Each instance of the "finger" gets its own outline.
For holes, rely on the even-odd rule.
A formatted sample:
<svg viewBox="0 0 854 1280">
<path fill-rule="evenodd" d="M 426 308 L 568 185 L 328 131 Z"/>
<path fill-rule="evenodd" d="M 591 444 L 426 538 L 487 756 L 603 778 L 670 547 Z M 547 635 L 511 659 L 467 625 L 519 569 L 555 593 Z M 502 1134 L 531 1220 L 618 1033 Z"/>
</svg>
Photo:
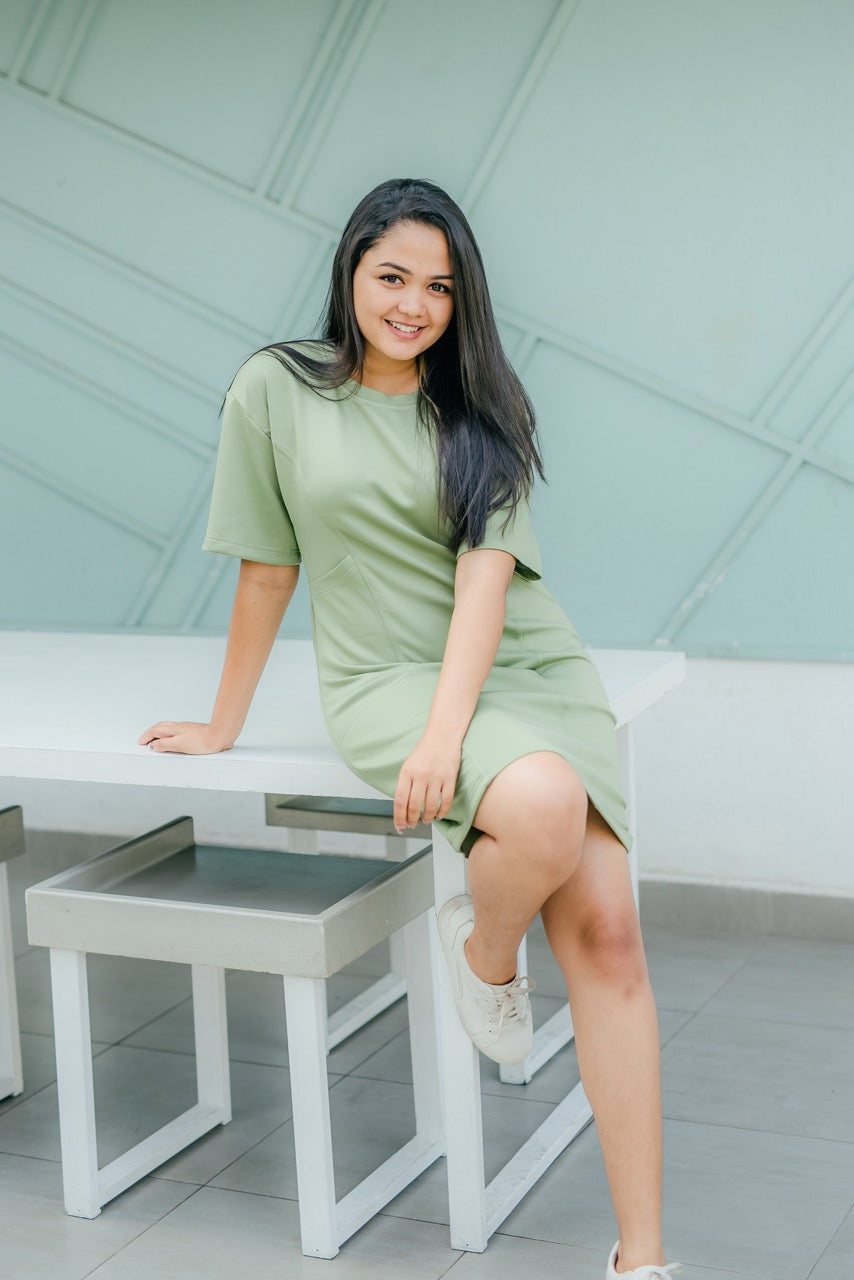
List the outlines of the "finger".
<svg viewBox="0 0 854 1280">
<path fill-rule="evenodd" d="M 174 731 L 176 726 L 176 722 L 166 722 L 162 721 L 156 723 L 145 730 L 138 740 L 139 743 L 143 745 L 148 742 L 153 738 L 162 736 L 163 732 Z"/>
<path fill-rule="evenodd" d="M 420 820 L 424 805 L 426 788 L 424 782 L 414 782 L 412 785 L 406 810 L 407 825 L 412 826 L 416 825 Z"/>
<path fill-rule="evenodd" d="M 424 823 L 429 824 L 438 816 L 442 802 L 442 791 L 440 786 L 435 785 L 428 788 L 426 792 L 422 819 Z"/>
<path fill-rule="evenodd" d="M 409 778 L 402 773 L 399 778 L 394 798 L 393 820 L 396 830 L 401 831 L 407 826 L 406 815 L 411 783 Z"/>
<path fill-rule="evenodd" d="M 150 743 L 150 748 L 155 751 L 160 752 L 181 752 L 183 749 L 180 744 L 181 740 L 180 735 L 172 735 L 158 737 Z"/>
<path fill-rule="evenodd" d="M 455 793 L 455 783 L 452 781 L 443 786 L 441 802 L 436 817 L 442 819 L 447 817 L 453 801 Z"/>
</svg>

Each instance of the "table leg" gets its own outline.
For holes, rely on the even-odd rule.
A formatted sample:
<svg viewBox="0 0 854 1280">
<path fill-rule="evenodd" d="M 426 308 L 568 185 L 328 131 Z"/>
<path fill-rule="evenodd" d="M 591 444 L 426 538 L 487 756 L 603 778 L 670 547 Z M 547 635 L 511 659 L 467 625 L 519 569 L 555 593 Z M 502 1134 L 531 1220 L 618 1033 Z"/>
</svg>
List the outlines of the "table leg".
<svg viewBox="0 0 854 1280">
<path fill-rule="evenodd" d="M 339 1251 L 326 1057 L 327 1047 L 324 981 L 319 979 L 284 977 L 284 986 L 301 1235 L 303 1254 L 332 1259 Z"/>
<path fill-rule="evenodd" d="M 223 1124 L 232 1120 L 229 1053 L 225 983 L 225 971 L 219 967 L 204 965 L 191 965 L 198 1102 L 201 1107 L 209 1107 L 219 1112 Z"/>
<path fill-rule="evenodd" d="M 51 949 L 50 956 L 57 1071 L 57 1085 L 65 1211 L 77 1217 L 94 1218 L 101 1213 L 98 1172 L 86 955 L 81 952 Z"/>
<path fill-rule="evenodd" d="M 442 1085 L 439 1067 L 437 1010 L 435 996 L 438 940 L 435 936 L 435 920 L 433 911 L 429 911 L 416 918 L 403 929 L 406 965 L 409 1031 L 417 1136 L 444 1141 L 442 1098 Z"/>
<path fill-rule="evenodd" d="M 450 979 L 444 957 L 438 957 L 439 1022 L 447 1156 L 448 1189 L 452 1248 L 483 1252 L 488 1241 L 479 1055 L 463 1028 L 457 1016 Z M 449 844 L 442 834 L 433 827 L 433 846 L 436 907 L 440 906 L 450 898 L 466 891 L 466 861 Z"/>
</svg>

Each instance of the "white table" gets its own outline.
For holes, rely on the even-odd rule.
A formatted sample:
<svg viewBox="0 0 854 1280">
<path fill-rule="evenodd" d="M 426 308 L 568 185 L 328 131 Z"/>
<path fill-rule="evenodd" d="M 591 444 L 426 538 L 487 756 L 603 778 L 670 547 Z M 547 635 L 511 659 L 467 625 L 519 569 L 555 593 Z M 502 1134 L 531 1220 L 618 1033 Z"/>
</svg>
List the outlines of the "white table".
<svg viewBox="0 0 854 1280">
<path fill-rule="evenodd" d="M 363 798 L 377 795 L 342 763 L 330 743 L 322 722 L 311 644 L 299 641 L 277 641 L 239 744 L 231 752 L 205 757 L 164 756 L 135 745 L 141 729 L 161 718 L 206 720 L 209 715 L 225 648 L 220 638 L 23 633 L 0 633 L 0 775 L 19 778 Z M 489 1186 L 484 1187 L 478 1055 L 458 1023 L 444 966 L 439 967 L 452 1247 L 482 1251 L 490 1235 L 540 1175 L 591 1119 L 589 1107 L 578 1085 Z M 630 824 L 635 829 L 634 775 L 630 729 L 632 720 L 684 679 L 684 655 L 664 652 L 601 650 L 593 652 L 616 716 Z M 434 831 L 436 901 L 443 901 L 465 889 L 465 861 Z M 557 1034 L 566 1038 L 572 1033 L 566 1017 Z M 631 860 L 637 880 L 637 846 Z"/>
</svg>

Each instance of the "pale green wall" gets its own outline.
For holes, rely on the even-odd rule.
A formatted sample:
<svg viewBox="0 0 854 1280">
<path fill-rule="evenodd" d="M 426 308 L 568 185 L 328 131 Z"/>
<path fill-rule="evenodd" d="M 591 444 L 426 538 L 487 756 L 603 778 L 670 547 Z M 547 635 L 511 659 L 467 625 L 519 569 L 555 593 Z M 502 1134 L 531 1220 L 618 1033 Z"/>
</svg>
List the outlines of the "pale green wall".
<svg viewBox="0 0 854 1280">
<path fill-rule="evenodd" d="M 549 580 L 590 644 L 675 645 L 696 654 L 854 658 L 854 146 L 854 5 L 848 0 L 564 0 L 241 0 L 4 0 L 0 8 L 0 518 L 2 626 L 219 630 L 227 618 L 234 564 L 199 553 L 221 395 L 240 359 L 267 340 L 307 333 L 321 305 L 331 248 L 350 207 L 374 182 L 396 174 L 426 175 L 444 184 L 467 209 L 482 243 L 506 341 L 538 407 L 551 482 L 535 503 Z M 304 598 L 285 627 L 306 634 Z"/>
</svg>

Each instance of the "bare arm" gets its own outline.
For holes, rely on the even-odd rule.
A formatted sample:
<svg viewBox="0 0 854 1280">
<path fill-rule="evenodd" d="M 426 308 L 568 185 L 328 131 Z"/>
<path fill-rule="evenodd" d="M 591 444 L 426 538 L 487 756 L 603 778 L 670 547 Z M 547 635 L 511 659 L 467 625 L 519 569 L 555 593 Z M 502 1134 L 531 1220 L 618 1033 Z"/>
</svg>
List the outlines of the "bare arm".
<svg viewBox="0 0 854 1280">
<path fill-rule="evenodd" d="M 402 766 L 394 799 L 394 823 L 399 828 L 410 827 L 422 819 L 426 822 L 446 816 L 453 799 L 463 740 L 484 683 L 494 661 L 503 630 L 506 611 L 506 593 L 515 568 L 514 556 L 501 550 L 477 549 L 464 553 L 458 560 L 455 581 L 455 601 L 439 678 L 423 736 Z"/>
<path fill-rule="evenodd" d="M 194 754 L 206 754 L 229 750 L 242 729 L 255 691 L 286 609 L 296 588 L 299 571 L 298 566 L 277 566 L 242 560 L 232 612 L 224 665 L 210 723 L 161 721 L 146 730 L 138 740 L 141 745 L 150 745 L 154 751 Z"/>
</svg>

